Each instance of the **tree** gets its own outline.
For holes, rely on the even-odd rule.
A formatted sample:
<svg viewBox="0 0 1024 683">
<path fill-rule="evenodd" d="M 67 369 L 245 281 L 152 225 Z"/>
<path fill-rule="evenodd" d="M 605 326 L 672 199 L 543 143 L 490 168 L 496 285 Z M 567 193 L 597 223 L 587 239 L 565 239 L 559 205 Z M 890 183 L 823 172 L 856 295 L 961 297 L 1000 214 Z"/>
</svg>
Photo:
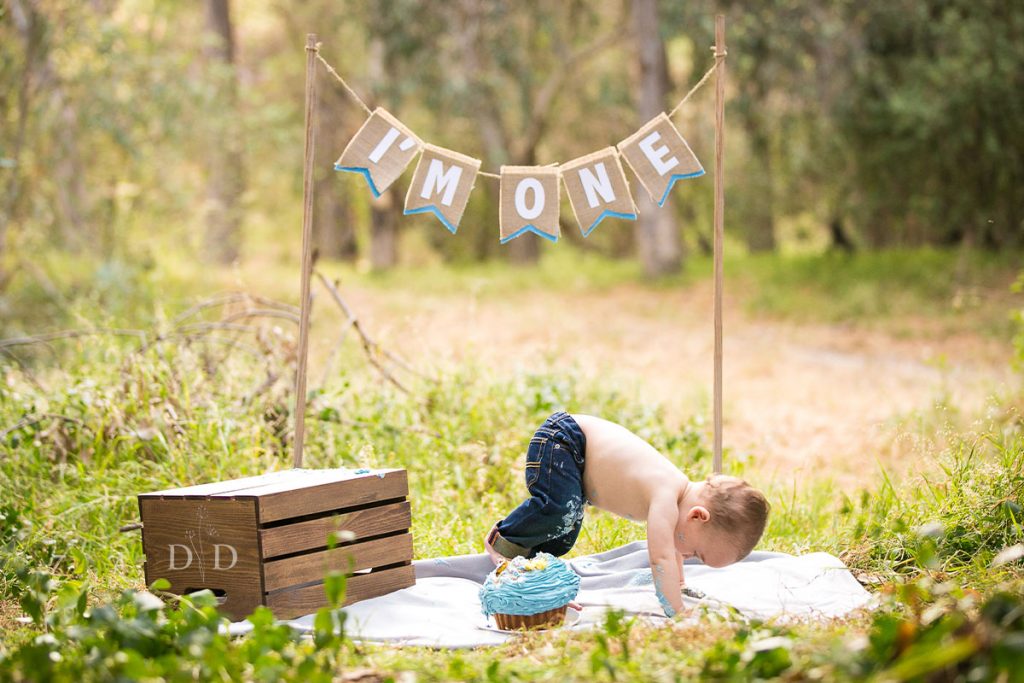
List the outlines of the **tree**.
<svg viewBox="0 0 1024 683">
<path fill-rule="evenodd" d="M 220 111 L 228 115 L 217 118 L 222 125 L 207 147 L 207 188 L 205 251 L 206 257 L 220 263 L 230 263 L 238 258 L 242 241 L 241 234 L 242 213 L 240 205 L 245 183 L 244 179 L 243 144 L 238 109 L 238 88 L 235 64 L 235 46 L 229 0 L 206 0 L 206 19 L 209 36 L 204 45 L 204 53 L 210 65 L 217 94 L 213 100 Z"/>
<path fill-rule="evenodd" d="M 867 229 L 874 244 L 908 243 L 973 244 L 996 248 L 1019 245 L 1024 241 L 1024 49 L 1024 6 L 993 0 L 929 0 L 922 2 L 873 2 L 851 6 L 849 13 L 863 36 L 851 86 L 841 100 L 836 122 L 851 151 L 853 180 L 858 188 L 859 223 Z"/>
<path fill-rule="evenodd" d="M 641 125 L 665 110 L 666 97 L 670 87 L 666 59 L 664 42 L 659 30 L 657 0 L 635 0 L 632 4 L 632 24 L 639 62 L 640 74 L 640 85 L 637 95 L 637 106 Z M 645 193 L 641 192 L 635 197 L 638 213 L 636 228 L 636 239 L 637 249 L 646 274 L 651 277 L 678 272 L 682 262 L 682 249 L 673 214 L 671 210 L 660 210 L 656 203 Z"/>
</svg>

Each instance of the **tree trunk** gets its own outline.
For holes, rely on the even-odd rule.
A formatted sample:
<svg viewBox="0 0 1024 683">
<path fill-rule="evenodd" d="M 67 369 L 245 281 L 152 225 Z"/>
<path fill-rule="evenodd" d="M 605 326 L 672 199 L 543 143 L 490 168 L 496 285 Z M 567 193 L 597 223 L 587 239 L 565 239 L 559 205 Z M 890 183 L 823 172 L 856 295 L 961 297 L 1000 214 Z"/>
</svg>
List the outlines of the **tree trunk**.
<svg viewBox="0 0 1024 683">
<path fill-rule="evenodd" d="M 514 264 L 521 265 L 531 265 L 538 262 L 540 254 L 540 237 L 531 233 L 526 233 L 505 244 L 510 261 Z"/>
<path fill-rule="evenodd" d="M 396 188 L 392 187 L 371 202 L 371 234 L 370 257 L 372 270 L 384 270 L 392 268 L 397 264 L 398 248 L 398 230 L 399 216 L 397 208 L 398 198 Z"/>
<path fill-rule="evenodd" d="M 15 207 L 24 189 L 25 171 L 21 166 L 21 152 L 25 144 L 26 122 L 40 113 L 25 108 L 34 104 L 36 109 L 55 114 L 58 120 L 55 133 L 57 161 L 52 164 L 53 183 L 56 193 L 54 212 L 57 235 L 66 250 L 76 251 L 95 242 L 86 223 L 90 213 L 89 195 L 86 190 L 85 172 L 78 144 L 78 113 L 72 101 L 66 94 L 51 60 L 45 37 L 48 29 L 45 16 L 34 3 L 9 0 L 7 6 L 13 25 L 26 44 L 26 69 L 19 93 L 19 120 L 14 150 L 16 164 L 13 185 L 8 188 L 9 200 L 6 207 L 0 207 L 8 215 L 15 213 Z M 49 105 L 41 105 L 33 96 L 37 93 L 48 93 Z M 6 226 L 8 217 L 0 216 Z"/>
<path fill-rule="evenodd" d="M 219 116 L 213 117 L 213 138 L 208 146 L 207 159 L 207 187 L 205 248 L 204 253 L 207 258 L 218 263 L 231 263 L 238 258 L 241 246 L 241 213 L 240 202 L 244 189 L 243 161 L 241 131 L 237 122 L 238 88 L 235 67 L 235 54 L 229 0 L 206 0 L 207 29 L 213 38 L 205 47 L 206 57 L 215 75 L 214 80 L 219 95 L 215 100 Z"/>
<path fill-rule="evenodd" d="M 398 256 L 398 231 L 405 193 L 399 193 L 398 183 L 387 190 L 378 198 L 371 200 L 370 260 L 372 268 L 376 270 L 389 269 L 397 264 Z M 391 79 L 392 72 L 391 62 L 394 56 L 388 53 L 388 47 L 382 38 L 376 35 L 369 40 L 367 57 L 369 78 L 380 87 Z M 392 112 L 398 114 L 398 103 L 393 96 L 383 105 Z M 380 99 L 380 92 L 374 92 L 373 101 Z"/>
<path fill-rule="evenodd" d="M 848 253 L 852 253 L 856 250 L 853 242 L 847 234 L 842 219 L 838 216 L 834 216 L 829 223 L 829 229 L 831 240 L 831 248 Z"/>
<path fill-rule="evenodd" d="M 18 1 L 10 2 L 9 11 L 12 15 L 12 21 L 25 43 L 23 71 L 17 94 L 17 115 L 14 138 L 9 142 L 10 148 L 8 154 L 12 160 L 10 171 L 3 176 L 7 182 L 3 196 L 3 203 L 0 207 L 0 292 L 5 289 L 10 277 L 4 266 L 11 261 L 7 256 L 7 243 L 8 231 L 15 216 L 17 204 L 22 193 L 23 174 L 21 153 L 25 144 L 27 125 L 29 114 L 29 100 L 31 95 L 37 52 L 41 43 L 41 31 L 37 15 L 31 7 L 23 8 Z"/>
<path fill-rule="evenodd" d="M 315 148 L 314 187 L 313 242 L 322 258 L 351 261 L 359 255 L 352 207 L 345 184 L 339 180 L 339 173 L 333 169 L 333 163 L 348 140 L 354 133 L 354 128 L 347 124 L 345 114 L 346 101 L 337 88 L 326 87 L 318 89 L 318 131 Z"/>
<path fill-rule="evenodd" d="M 657 0 L 634 0 L 631 6 L 633 29 L 638 51 L 640 72 L 640 88 L 637 101 L 641 124 L 646 122 L 664 110 L 669 84 L 665 48 L 659 30 L 657 8 Z M 679 272 L 682 262 L 681 241 L 677 232 L 673 212 L 667 208 L 661 208 L 643 192 L 637 195 L 638 218 L 636 228 L 636 244 L 645 272 L 649 277 Z"/>
<path fill-rule="evenodd" d="M 354 261 L 358 254 L 354 218 L 349 200 L 337 177 L 337 173 L 331 168 L 320 165 L 314 172 L 315 181 L 314 200 L 313 240 L 314 246 L 322 258 L 345 261 Z"/>
</svg>

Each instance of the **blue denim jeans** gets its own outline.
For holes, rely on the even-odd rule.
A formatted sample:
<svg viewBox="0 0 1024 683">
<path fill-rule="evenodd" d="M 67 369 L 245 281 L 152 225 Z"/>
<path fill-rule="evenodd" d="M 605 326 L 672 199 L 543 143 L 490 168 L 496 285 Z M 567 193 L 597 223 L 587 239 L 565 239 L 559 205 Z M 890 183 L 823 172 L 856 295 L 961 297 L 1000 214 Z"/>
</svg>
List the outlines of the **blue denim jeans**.
<svg viewBox="0 0 1024 683">
<path fill-rule="evenodd" d="M 583 476 L 586 446 L 586 438 L 576 421 L 566 412 L 556 412 L 545 421 L 530 440 L 526 457 L 525 474 L 526 484 L 531 496 L 496 525 L 489 540 L 496 551 L 507 557 L 521 555 L 532 557 L 541 551 L 557 556 L 565 555 L 573 546 L 581 529 L 586 501 L 583 489 Z"/>
</svg>

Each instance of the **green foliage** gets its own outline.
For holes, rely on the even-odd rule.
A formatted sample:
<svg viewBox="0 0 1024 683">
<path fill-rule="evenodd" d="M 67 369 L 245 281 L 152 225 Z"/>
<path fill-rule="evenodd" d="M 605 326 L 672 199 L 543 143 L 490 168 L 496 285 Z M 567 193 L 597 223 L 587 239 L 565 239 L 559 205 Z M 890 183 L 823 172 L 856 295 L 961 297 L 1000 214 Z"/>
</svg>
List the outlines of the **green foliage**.
<svg viewBox="0 0 1024 683">
<path fill-rule="evenodd" d="M 921 581 L 899 587 L 891 600 L 899 609 L 880 612 L 873 618 L 867 639 L 856 656 L 846 666 L 849 673 L 858 678 L 875 674 L 885 680 L 1024 680 L 1024 672 L 1019 665 L 1024 659 L 1024 599 L 1021 592 L 996 591 L 979 605 L 977 597 L 947 585 Z"/>
<path fill-rule="evenodd" d="M 892 230 L 904 242 L 919 243 L 926 234 L 946 244 L 962 240 L 997 247 L 1020 243 L 1023 215 L 1016 191 L 1024 181 L 1024 108 L 1018 91 L 1024 77 L 1024 53 L 1020 49 L 1021 7 L 997 1 L 938 1 L 855 3 L 863 48 L 854 61 L 854 76 L 839 108 L 840 130 L 851 146 L 863 224 L 874 234 L 876 243 L 892 243 Z"/>
<path fill-rule="evenodd" d="M 26 640 L 8 652 L 0 651 L 0 679 L 17 681 L 197 680 L 239 678 L 263 681 L 332 681 L 337 664 L 336 655 L 348 642 L 330 619 L 323 625 L 318 618 L 312 641 L 303 641 L 297 632 L 285 625 L 276 624 L 271 611 L 259 606 L 250 618 L 254 630 L 243 639 L 234 639 L 223 630 L 224 620 L 216 611 L 216 598 L 208 590 L 184 597 L 174 597 L 171 606 L 151 592 L 127 590 L 110 603 L 88 605 L 88 590 L 76 581 L 59 584 L 45 572 L 29 572 L 22 604 L 42 633 Z"/>
<path fill-rule="evenodd" d="M 861 493 L 857 509 L 848 508 L 853 526 L 853 537 L 861 541 L 851 552 L 848 559 L 863 567 L 879 571 L 914 575 L 926 572 L 942 575 L 963 575 L 982 586 L 998 582 L 1002 576 L 1001 570 L 990 569 L 993 560 L 1000 551 L 1024 540 L 1021 511 L 1024 506 L 1024 437 L 1011 431 L 1005 434 L 991 434 L 975 439 L 958 439 L 937 462 L 942 474 L 933 478 L 926 475 L 898 489 L 889 481 L 878 491 Z"/>
<path fill-rule="evenodd" d="M 703 653 L 704 665 L 701 672 L 703 678 L 722 680 L 733 680 L 770 679 L 778 676 L 791 667 L 793 663 L 790 652 L 793 645 L 792 635 L 785 629 L 765 628 L 755 624 L 753 628 L 745 627 L 739 628 L 731 639 L 718 641 L 715 645 Z"/>
<path fill-rule="evenodd" d="M 637 678 L 640 672 L 636 662 L 630 656 L 630 635 L 636 621 L 635 617 L 626 618 L 625 613 L 619 610 L 609 610 L 606 614 L 602 629 L 594 634 L 594 646 L 589 656 L 590 672 L 594 680 L 619 680 L 624 674 L 628 680 Z"/>
<path fill-rule="evenodd" d="M 294 261 L 297 217 L 301 187 L 302 121 L 302 32 L 320 30 L 325 55 L 369 102 L 389 107 L 429 141 L 481 157 L 492 171 L 503 162 L 542 163 L 568 159 L 621 139 L 637 125 L 633 93 L 634 45 L 616 30 L 629 22 L 622 3 L 479 2 L 463 7 L 408 0 L 389 2 L 250 3 L 233 11 L 239 96 L 231 97 L 232 70 L 204 56 L 211 44 L 201 3 L 164 3 L 144 11 L 137 2 L 118 0 L 101 6 L 67 0 L 10 2 L 0 13 L 0 291 L 19 278 L 35 279 L 38 251 L 53 246 L 76 257 L 89 253 L 121 271 L 172 251 L 199 260 L 209 186 L 227 175 L 210 171 L 211 148 L 245 146 L 242 166 L 248 189 L 233 210 L 242 214 L 247 259 Z M 832 226 L 845 226 L 856 246 L 972 243 L 1003 248 L 1020 243 L 1022 155 L 1020 7 L 1006 2 L 775 2 L 727 3 L 730 77 L 729 233 L 743 238 L 753 250 L 791 243 L 824 246 Z M 326 73 L 320 71 L 323 118 L 316 176 L 318 197 L 331 196 L 317 211 L 318 241 L 343 224 L 365 259 L 377 237 L 368 195 L 358 178 L 336 181 L 329 165 L 363 117 Z M 495 238 L 498 192 L 490 181 L 478 185 L 457 240 L 426 218 L 404 218 L 403 262 L 477 261 L 505 255 Z M 673 101 L 710 65 L 712 15 L 699 3 L 661 3 L 660 9 Z M 695 252 L 708 245 L 711 183 L 696 181 L 677 187 L 674 209 Z M 633 255 L 633 224 L 616 220 L 583 241 L 566 225 L 566 239 L 617 259 Z M 678 122 L 703 160 L 711 154 L 710 87 L 680 112 Z M 607 35 L 585 60 L 564 66 L 574 52 Z M 131 283 L 124 271 L 110 277 Z"/>
<path fill-rule="evenodd" d="M 804 321 L 866 322 L 903 319 L 923 325 L 976 323 L 987 333 L 1007 337 L 1011 331 L 1005 321 L 1005 312 L 1008 302 L 1007 289 L 1019 264 L 1019 254 L 1011 253 L 995 256 L 967 250 L 910 249 L 893 249 L 871 253 L 750 257 L 727 264 L 727 270 L 751 294 L 748 305 L 752 311 Z"/>
</svg>

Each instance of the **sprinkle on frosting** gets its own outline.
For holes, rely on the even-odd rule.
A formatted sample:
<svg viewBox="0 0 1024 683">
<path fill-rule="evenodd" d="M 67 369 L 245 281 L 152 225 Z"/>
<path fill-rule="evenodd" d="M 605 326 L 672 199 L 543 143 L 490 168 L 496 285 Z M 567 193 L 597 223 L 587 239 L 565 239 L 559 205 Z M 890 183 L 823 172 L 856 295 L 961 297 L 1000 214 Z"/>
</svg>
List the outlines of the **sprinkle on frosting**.
<svg viewBox="0 0 1024 683">
<path fill-rule="evenodd" d="M 504 562 L 488 575 L 479 593 L 484 614 L 496 614 L 526 615 L 535 614 L 563 606 L 575 598 L 579 590 L 580 578 L 562 561 L 547 553 L 540 553 L 530 560 L 520 556 Z"/>
</svg>

